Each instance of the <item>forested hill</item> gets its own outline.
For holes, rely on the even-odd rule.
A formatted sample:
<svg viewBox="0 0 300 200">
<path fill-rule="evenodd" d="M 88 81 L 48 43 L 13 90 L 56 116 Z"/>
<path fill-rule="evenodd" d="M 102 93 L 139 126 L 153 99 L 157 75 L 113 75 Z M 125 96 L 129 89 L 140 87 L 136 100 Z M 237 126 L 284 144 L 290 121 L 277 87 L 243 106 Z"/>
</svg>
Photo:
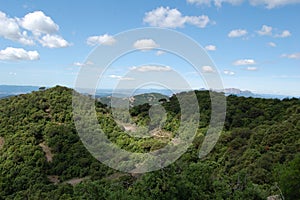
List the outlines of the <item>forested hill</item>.
<svg viewBox="0 0 300 200">
<path fill-rule="evenodd" d="M 283 194 L 286 200 L 300 198 L 300 100 L 295 98 L 282 100 L 272 99 L 261 99 L 227 96 L 227 113 L 224 130 L 219 140 L 211 153 L 203 159 L 198 159 L 198 150 L 202 143 L 210 118 L 210 100 L 208 91 L 195 91 L 199 101 L 200 114 L 201 118 L 195 140 L 186 153 L 174 163 L 167 167 L 157 171 L 143 174 L 129 174 L 110 169 L 92 157 L 82 144 L 78 136 L 74 125 L 72 113 L 72 90 L 64 87 L 57 86 L 46 90 L 7 98 L 0 100 L 0 199 L 265 199 L 269 196 Z M 148 152 L 161 148 L 170 141 L 179 125 L 180 109 L 177 99 L 174 95 L 169 101 L 161 101 L 162 105 L 168 113 L 166 121 L 159 131 L 150 138 L 142 139 L 132 138 L 127 132 L 126 128 L 117 125 L 112 116 L 110 109 L 99 102 L 96 103 L 97 116 L 101 127 L 111 141 L 115 143 L 121 148 L 135 152 Z M 151 124 L 148 113 L 150 107 L 147 103 L 131 108 L 132 119 L 138 125 L 144 125 Z"/>
</svg>

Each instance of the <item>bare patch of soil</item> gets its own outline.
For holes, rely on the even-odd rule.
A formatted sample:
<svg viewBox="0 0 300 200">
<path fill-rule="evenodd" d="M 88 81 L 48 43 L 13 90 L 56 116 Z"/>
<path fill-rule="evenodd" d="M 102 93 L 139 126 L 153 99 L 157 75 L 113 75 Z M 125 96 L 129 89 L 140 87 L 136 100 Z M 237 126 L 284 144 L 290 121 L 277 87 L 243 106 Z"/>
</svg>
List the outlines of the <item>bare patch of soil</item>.
<svg viewBox="0 0 300 200">
<path fill-rule="evenodd" d="M 73 186 L 80 183 L 81 182 L 90 178 L 91 177 L 86 176 L 88 177 L 79 178 L 75 178 L 68 180 L 63 183 L 66 183 L 71 184 Z"/>
<path fill-rule="evenodd" d="M 5 141 L 3 137 L 0 137 L 0 150 L 3 148 Z"/>
<path fill-rule="evenodd" d="M 41 143 L 40 142 L 39 146 L 42 147 L 43 152 L 44 151 L 47 161 L 48 162 L 52 162 L 53 158 L 53 153 L 52 155 L 51 150 L 49 146 L 47 146 L 45 142 Z"/>
<path fill-rule="evenodd" d="M 60 176 L 54 175 L 50 175 L 46 177 L 50 180 L 49 181 L 55 184 L 58 184 L 60 182 L 59 177 Z"/>
</svg>

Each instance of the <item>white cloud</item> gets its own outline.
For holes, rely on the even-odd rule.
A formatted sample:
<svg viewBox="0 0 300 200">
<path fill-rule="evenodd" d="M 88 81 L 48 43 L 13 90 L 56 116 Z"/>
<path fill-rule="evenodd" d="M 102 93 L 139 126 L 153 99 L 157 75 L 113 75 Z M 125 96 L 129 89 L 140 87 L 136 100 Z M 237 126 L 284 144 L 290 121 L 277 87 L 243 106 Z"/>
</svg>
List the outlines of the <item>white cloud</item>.
<svg viewBox="0 0 300 200">
<path fill-rule="evenodd" d="M 225 70 L 222 72 L 226 75 L 230 75 L 231 76 L 235 75 L 235 72 L 229 70 Z"/>
<path fill-rule="evenodd" d="M 256 67 L 249 67 L 245 68 L 247 71 L 257 71 L 259 69 Z"/>
<path fill-rule="evenodd" d="M 285 38 L 291 36 L 291 35 L 290 31 L 286 30 L 283 31 L 279 34 L 273 35 L 273 27 L 265 25 L 263 25 L 261 29 L 262 30 L 257 31 L 258 34 L 264 36 L 273 36 L 277 38 Z"/>
<path fill-rule="evenodd" d="M 283 54 L 281 57 L 292 59 L 300 59 L 300 52 L 296 53 L 290 54 Z"/>
<path fill-rule="evenodd" d="M 205 73 L 213 73 L 216 71 L 212 68 L 214 67 L 208 66 L 202 66 L 202 71 Z"/>
<path fill-rule="evenodd" d="M 272 42 L 270 42 L 269 41 L 268 46 L 272 47 L 276 47 L 277 46 L 276 43 Z"/>
<path fill-rule="evenodd" d="M 242 3 L 244 1 L 242 0 L 187 0 L 188 3 L 199 5 L 205 5 L 210 6 L 212 2 L 213 2 L 215 6 L 220 7 L 222 6 L 222 3 L 228 3 L 233 5 L 237 5 Z"/>
<path fill-rule="evenodd" d="M 4 13 L 0 11 L 0 36 L 4 37 L 6 39 L 19 42 L 25 45 L 34 45 L 34 41 L 32 39 L 28 38 L 26 30 L 21 33 L 19 26 L 16 19 L 10 18 Z"/>
<path fill-rule="evenodd" d="M 123 80 L 128 80 L 126 81 L 134 80 L 134 78 L 129 77 L 125 77 L 117 75 L 110 75 L 109 77 L 114 79 Z"/>
<path fill-rule="evenodd" d="M 19 48 L 7 47 L 6 49 L 2 50 L 0 50 L 0 60 L 16 61 L 25 60 L 38 60 L 39 58 L 39 53 L 36 51 L 27 51 L 21 48 Z"/>
<path fill-rule="evenodd" d="M 290 79 L 291 78 L 296 79 L 300 79 L 300 75 L 287 75 L 283 74 L 285 75 L 279 75 L 273 76 L 271 77 L 275 78 Z"/>
<path fill-rule="evenodd" d="M 202 16 L 187 16 L 183 18 L 185 18 L 185 22 L 188 23 L 192 25 L 194 25 L 200 28 L 205 28 L 208 24 L 210 21 L 209 17 L 205 15 L 200 15 Z"/>
<path fill-rule="evenodd" d="M 201 28 L 205 28 L 208 24 L 210 21 L 209 17 L 205 15 L 197 16 L 183 16 L 179 10 L 175 9 L 171 9 L 168 7 L 160 7 L 153 10 L 152 11 L 145 13 L 145 15 L 143 21 L 151 26 L 161 27 L 168 28 L 175 28 L 182 27 L 186 24 L 189 24 L 194 25 Z"/>
<path fill-rule="evenodd" d="M 162 72 L 170 71 L 172 70 L 171 67 L 167 66 L 163 66 L 149 65 L 144 65 L 146 66 L 136 67 L 135 66 L 130 68 L 130 70 L 132 70 L 140 72 L 147 72 L 151 71 Z"/>
<path fill-rule="evenodd" d="M 50 48 L 62 48 L 70 46 L 71 44 L 69 43 L 60 36 L 56 35 L 52 35 L 46 34 L 48 35 L 44 35 L 39 41 L 42 45 L 42 46 Z"/>
<path fill-rule="evenodd" d="M 271 26 L 263 25 L 260 31 L 257 31 L 259 35 L 266 36 L 268 35 L 269 36 L 273 35 L 272 34 L 273 28 Z"/>
<path fill-rule="evenodd" d="M 130 77 L 123 77 L 121 78 L 120 79 L 120 80 L 129 81 L 136 80 L 134 78 Z"/>
<path fill-rule="evenodd" d="M 9 75 L 14 76 L 18 75 L 17 74 L 16 72 L 9 72 Z"/>
<path fill-rule="evenodd" d="M 113 78 L 114 78 L 118 79 L 122 77 L 123 76 L 115 75 L 111 75 L 108 77 Z"/>
<path fill-rule="evenodd" d="M 34 34 L 36 35 L 40 35 L 41 33 L 46 34 L 51 34 L 55 33 L 59 30 L 59 26 L 55 23 L 54 22 L 50 17 L 45 15 L 42 11 L 34 11 L 36 12 L 29 13 L 22 18 L 23 19 L 18 19 L 20 26 L 21 26 L 25 29 L 29 30 L 30 31 Z"/>
<path fill-rule="evenodd" d="M 285 30 L 278 34 L 274 35 L 273 34 L 273 27 L 265 25 L 263 25 L 261 29 L 262 30 L 257 31 L 257 32 L 259 35 L 272 36 L 279 38 L 283 38 L 290 37 L 292 34 L 289 32 L 291 31 Z"/>
<path fill-rule="evenodd" d="M 220 7 L 222 6 L 222 3 L 228 3 L 234 5 L 238 5 L 244 2 L 248 2 L 253 6 L 258 6 L 262 5 L 269 9 L 275 8 L 281 6 L 300 3 L 300 0 L 247 0 L 249 1 L 241 0 L 187 0 L 188 3 L 199 5 L 203 5 L 210 6 L 212 2 L 213 2 L 215 6 Z"/>
<path fill-rule="evenodd" d="M 103 34 L 105 35 L 93 36 L 89 37 L 87 40 L 87 44 L 91 46 L 98 45 L 98 44 L 103 45 L 110 46 L 115 44 L 116 43 L 116 39 L 112 36 L 107 34 Z"/>
<path fill-rule="evenodd" d="M 239 5 L 244 2 L 242 1 L 244 0 L 214 0 L 214 2 L 215 6 L 220 7 L 222 6 L 222 3 L 228 3 L 234 5 Z"/>
<path fill-rule="evenodd" d="M 154 40 L 150 39 L 140 39 L 142 40 L 137 40 L 133 45 L 134 48 L 142 50 L 149 50 L 159 47 L 159 46 Z"/>
<path fill-rule="evenodd" d="M 232 38 L 236 37 L 240 37 L 246 35 L 248 33 L 247 30 L 241 29 L 235 29 L 237 30 L 233 30 L 229 32 L 228 37 Z"/>
<path fill-rule="evenodd" d="M 271 9 L 276 7 L 283 6 L 287 5 L 300 3 L 300 0 L 249 0 L 251 5 L 255 6 L 260 5 L 264 5 L 266 8 Z"/>
<path fill-rule="evenodd" d="M 29 38 L 26 31 L 23 31 L 20 38 L 19 37 L 18 42 L 22 43 L 20 44 L 29 45 L 35 45 L 35 44 L 34 40 Z"/>
<path fill-rule="evenodd" d="M 204 47 L 206 48 L 205 49 L 208 51 L 216 51 L 217 49 L 215 45 L 208 45 Z"/>
<path fill-rule="evenodd" d="M 76 66 L 80 67 L 84 66 L 93 65 L 94 63 L 90 61 L 85 62 L 87 63 L 78 62 L 74 62 L 73 65 Z"/>
<path fill-rule="evenodd" d="M 285 30 L 280 34 L 275 35 L 275 37 L 282 38 L 290 37 L 291 35 L 291 33 L 287 30 Z"/>
<path fill-rule="evenodd" d="M 183 27 L 184 23 L 185 25 L 185 20 L 181 13 L 176 9 L 170 9 L 169 7 L 163 8 L 165 7 L 160 7 L 156 9 L 149 12 L 145 13 L 145 16 L 143 20 L 146 24 L 147 23 L 152 26 L 164 27 L 168 28 L 172 28 Z"/>
<path fill-rule="evenodd" d="M 160 50 L 159 49 L 156 53 L 157 57 L 158 56 L 165 54 L 167 52 Z"/>
<path fill-rule="evenodd" d="M 80 67 L 85 66 L 85 63 L 78 62 L 74 62 L 73 65 L 76 66 Z"/>
<path fill-rule="evenodd" d="M 211 3 L 211 0 L 187 0 L 187 2 L 191 4 L 202 5 L 208 5 L 208 7 Z"/>
<path fill-rule="evenodd" d="M 34 45 L 36 41 L 40 42 L 44 47 L 57 48 L 70 46 L 70 44 L 60 36 L 53 34 L 59 31 L 59 27 L 50 17 L 45 15 L 42 11 L 37 11 L 29 13 L 22 18 L 10 18 L 4 13 L 0 11 L 0 35 L 6 39 L 7 39 L 21 43 L 25 45 Z"/>
<path fill-rule="evenodd" d="M 255 60 L 251 59 L 241 59 L 236 61 L 232 64 L 234 65 L 239 66 L 251 65 L 255 65 L 256 64 Z"/>
</svg>

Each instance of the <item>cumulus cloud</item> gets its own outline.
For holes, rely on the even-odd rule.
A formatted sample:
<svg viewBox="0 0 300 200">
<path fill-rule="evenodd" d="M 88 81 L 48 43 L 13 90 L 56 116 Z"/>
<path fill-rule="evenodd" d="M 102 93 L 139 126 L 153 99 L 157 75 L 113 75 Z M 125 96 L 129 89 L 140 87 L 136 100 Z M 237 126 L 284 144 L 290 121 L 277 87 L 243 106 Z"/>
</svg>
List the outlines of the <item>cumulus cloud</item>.
<svg viewBox="0 0 300 200">
<path fill-rule="evenodd" d="M 133 45 L 134 48 L 141 50 L 149 50 L 159 47 L 159 46 L 154 40 L 150 39 L 140 39 L 142 40 L 137 40 Z"/>
<path fill-rule="evenodd" d="M 300 3 L 300 0 L 249 0 L 251 5 L 255 6 L 260 5 L 262 5 L 269 9 L 272 9 L 278 7 L 287 5 L 296 4 Z"/>
<path fill-rule="evenodd" d="M 300 52 L 296 53 L 290 54 L 283 54 L 281 57 L 292 59 L 300 59 Z"/>
<path fill-rule="evenodd" d="M 233 38 L 237 37 L 241 37 L 247 34 L 248 33 L 247 30 L 243 29 L 235 29 L 237 30 L 233 30 L 228 33 L 228 37 Z"/>
<path fill-rule="evenodd" d="M 216 71 L 212 68 L 214 67 L 208 66 L 202 66 L 202 71 L 205 73 L 213 73 Z"/>
<path fill-rule="evenodd" d="M 16 19 L 12 18 L 10 18 L 4 13 L 0 11 L 0 36 L 13 41 L 19 42 L 25 45 L 34 45 L 34 41 L 27 36 L 27 32 L 23 30 L 22 34 Z"/>
<path fill-rule="evenodd" d="M 272 42 L 270 42 L 269 41 L 268 46 L 272 47 L 276 47 L 277 46 L 276 43 Z"/>
<path fill-rule="evenodd" d="M 131 81 L 129 80 L 134 80 L 134 78 L 129 77 L 125 77 L 117 75 L 111 75 L 108 77 L 115 79 L 122 80 Z"/>
<path fill-rule="evenodd" d="M 194 25 L 200 28 L 205 28 L 208 24 L 210 21 L 209 17 L 205 15 L 200 15 L 202 16 L 186 16 L 184 17 L 187 24 L 188 23 L 192 25 Z"/>
<path fill-rule="evenodd" d="M 156 53 L 157 57 L 158 56 L 165 54 L 167 52 L 160 50 L 159 49 Z"/>
<path fill-rule="evenodd" d="M 217 49 L 215 45 L 208 45 L 204 47 L 206 48 L 205 49 L 208 51 L 216 51 Z"/>
<path fill-rule="evenodd" d="M 16 76 L 18 74 L 15 72 L 9 72 L 9 75 L 12 76 Z"/>
<path fill-rule="evenodd" d="M 300 79 L 300 75 L 286 75 L 285 74 L 281 75 L 272 76 L 273 78 L 288 79 L 292 79 L 290 78 L 296 79 Z"/>
<path fill-rule="evenodd" d="M 29 60 L 38 60 L 39 58 L 39 53 L 36 51 L 27 51 L 21 48 L 19 48 L 7 47 L 6 49 L 2 50 L 0 50 L 0 60 L 14 61 Z"/>
<path fill-rule="evenodd" d="M 225 70 L 222 72 L 226 75 L 232 76 L 235 75 L 235 72 L 229 70 Z"/>
<path fill-rule="evenodd" d="M 220 7 L 222 6 L 222 3 L 228 3 L 234 5 L 238 5 L 242 3 L 244 1 L 242 0 L 187 0 L 188 3 L 192 4 L 201 5 L 205 5 L 210 6 L 212 2 L 213 2 L 215 6 Z"/>
<path fill-rule="evenodd" d="M 263 25 L 261 29 L 262 30 L 257 31 L 259 35 L 265 36 L 266 35 L 271 36 L 272 34 L 272 32 L 273 28 L 271 26 Z"/>
<path fill-rule="evenodd" d="M 233 64 L 233 65 L 238 66 L 253 65 L 257 64 L 256 63 L 255 60 L 251 59 L 242 59 L 235 61 Z"/>
<path fill-rule="evenodd" d="M 42 46 L 50 48 L 62 48 L 70 46 L 71 44 L 69 43 L 60 36 L 56 35 L 50 35 L 48 34 L 44 36 L 38 41 L 42 44 Z"/>
<path fill-rule="evenodd" d="M 4 13 L 0 11 L 0 35 L 6 39 L 7 39 L 21 43 L 25 45 L 34 45 L 36 41 L 43 45 L 41 46 L 52 48 L 58 48 L 70 46 L 70 44 L 60 36 L 56 35 L 59 29 L 59 27 L 50 17 L 45 15 L 42 11 L 37 11 L 30 13 L 26 14 L 23 18 L 10 18 Z"/>
<path fill-rule="evenodd" d="M 211 4 L 211 0 L 187 0 L 187 2 L 191 4 L 204 5 L 210 5 Z"/>
<path fill-rule="evenodd" d="M 141 72 L 149 72 L 149 71 L 164 72 L 171 71 L 172 70 L 171 67 L 167 66 L 163 66 L 149 65 L 144 65 L 146 66 L 137 67 L 135 66 L 130 68 L 130 70 Z"/>
<path fill-rule="evenodd" d="M 85 65 L 84 63 L 78 62 L 74 62 L 73 65 L 76 66 L 81 67 Z"/>
<path fill-rule="evenodd" d="M 196 26 L 200 28 L 205 28 L 208 24 L 210 21 L 209 17 L 205 15 L 197 16 L 183 16 L 181 12 L 180 11 L 176 9 L 172 9 L 168 7 L 160 7 L 146 13 L 145 14 L 143 21 L 151 26 L 161 27 L 168 28 L 173 28 L 184 27 L 185 24 L 190 24 Z"/>
<path fill-rule="evenodd" d="M 220 7 L 222 6 L 222 3 L 227 3 L 233 5 L 238 5 L 244 2 L 248 2 L 253 6 L 264 6 L 269 9 L 272 9 L 281 6 L 296 4 L 300 3 L 300 0 L 247 0 L 249 1 L 241 0 L 187 0 L 188 3 L 199 5 L 203 5 L 210 6 L 213 2 L 215 6 Z"/>
<path fill-rule="evenodd" d="M 87 40 L 87 44 L 91 46 L 98 45 L 103 45 L 110 46 L 115 44 L 116 43 L 116 39 L 112 36 L 107 34 L 103 34 L 105 35 L 93 36 L 89 37 Z"/>
<path fill-rule="evenodd" d="M 81 67 L 91 65 L 95 64 L 94 63 L 90 61 L 85 62 L 87 63 L 78 62 L 74 62 L 73 65 L 76 66 Z"/>
<path fill-rule="evenodd" d="M 40 35 L 41 33 L 46 34 L 52 34 L 58 31 L 59 30 L 59 26 L 48 16 L 47 16 L 41 11 L 34 11 L 36 12 L 29 13 L 23 17 L 24 18 L 18 20 L 20 25 L 21 26 L 25 29 L 29 30 L 30 31 L 34 34 L 36 35 Z"/>
<path fill-rule="evenodd" d="M 284 30 L 281 34 L 276 34 L 275 37 L 282 38 L 290 37 L 291 35 L 291 34 L 288 30 Z"/>
<path fill-rule="evenodd" d="M 264 36 L 272 36 L 276 38 L 285 38 L 291 36 L 291 35 L 290 31 L 286 30 L 285 30 L 280 33 L 276 33 L 278 34 L 273 35 L 273 29 L 274 31 L 273 27 L 265 25 L 263 25 L 261 29 L 262 30 L 257 31 L 258 34 Z"/>
<path fill-rule="evenodd" d="M 249 67 L 245 68 L 247 71 L 257 71 L 259 69 L 256 67 Z"/>
</svg>

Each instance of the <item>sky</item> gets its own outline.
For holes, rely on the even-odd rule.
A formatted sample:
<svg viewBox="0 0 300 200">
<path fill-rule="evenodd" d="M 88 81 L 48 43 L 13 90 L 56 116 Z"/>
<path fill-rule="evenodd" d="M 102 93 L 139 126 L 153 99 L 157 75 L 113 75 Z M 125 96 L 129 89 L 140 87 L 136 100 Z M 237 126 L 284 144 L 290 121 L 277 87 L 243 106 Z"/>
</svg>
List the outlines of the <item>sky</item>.
<svg viewBox="0 0 300 200">
<path fill-rule="evenodd" d="M 202 47 L 213 62 L 215 66 L 197 66 L 202 74 L 209 74 L 218 73 L 223 84 L 224 88 L 237 88 L 258 93 L 278 94 L 300 96 L 300 26 L 297 22 L 300 17 L 300 0 L 168 0 L 160 1 L 156 0 L 104 1 L 92 0 L 71 2 L 64 0 L 40 1 L 0 0 L 0 85 L 26 85 L 49 86 L 62 85 L 74 88 L 80 70 L 90 64 L 88 57 L 100 46 L 111 48 L 118 43 L 117 36 L 129 30 L 151 27 L 155 27 L 173 30 L 186 36 L 197 43 Z M 105 72 L 99 79 L 99 88 L 113 88 L 121 81 L 134 81 L 134 77 L 129 77 L 134 71 L 145 78 L 154 72 L 165 73 L 174 71 L 187 81 L 192 88 L 209 88 L 202 76 L 195 70 L 191 64 L 179 56 L 159 49 L 160 43 L 148 37 L 137 39 L 131 46 L 137 50 L 120 57 L 112 62 Z M 140 49 L 145 47 L 149 50 Z"/>
</svg>

